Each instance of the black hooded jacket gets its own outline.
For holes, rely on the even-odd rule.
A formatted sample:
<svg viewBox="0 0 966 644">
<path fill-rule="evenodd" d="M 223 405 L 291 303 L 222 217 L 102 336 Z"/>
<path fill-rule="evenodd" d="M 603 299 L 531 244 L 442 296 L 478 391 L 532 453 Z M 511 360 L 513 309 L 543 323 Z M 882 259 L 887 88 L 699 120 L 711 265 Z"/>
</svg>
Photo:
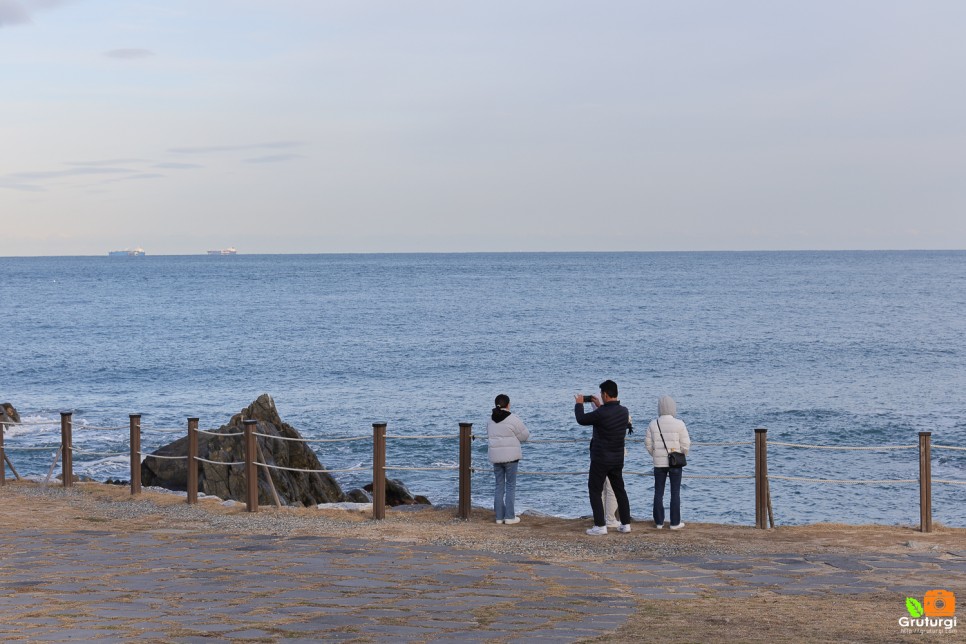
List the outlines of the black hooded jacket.
<svg viewBox="0 0 966 644">
<path fill-rule="evenodd" d="M 588 426 L 593 424 L 593 433 L 590 448 L 592 461 L 615 465 L 623 463 L 625 448 L 625 438 L 629 423 L 629 411 L 614 399 L 604 404 L 593 411 L 585 413 L 583 403 L 575 403 L 575 417 L 579 425 Z"/>
</svg>

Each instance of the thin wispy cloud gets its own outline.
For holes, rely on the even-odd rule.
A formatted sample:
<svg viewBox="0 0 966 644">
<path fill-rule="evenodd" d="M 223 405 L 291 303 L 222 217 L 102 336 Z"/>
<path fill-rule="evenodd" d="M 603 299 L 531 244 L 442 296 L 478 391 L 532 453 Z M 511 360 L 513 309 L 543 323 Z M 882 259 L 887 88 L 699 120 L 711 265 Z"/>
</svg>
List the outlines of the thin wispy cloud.
<svg viewBox="0 0 966 644">
<path fill-rule="evenodd" d="M 164 178 L 166 176 L 159 173 L 139 173 L 121 177 L 107 179 L 101 183 L 111 183 L 142 180 L 148 180 Z"/>
<path fill-rule="evenodd" d="M 204 167 L 203 165 L 192 163 L 170 162 L 155 163 L 152 167 L 162 169 L 184 170 L 185 169 L 199 169 Z"/>
<path fill-rule="evenodd" d="M 45 192 L 44 188 L 40 186 L 13 181 L 6 179 L 0 178 L 0 189 L 5 189 L 26 192 Z"/>
<path fill-rule="evenodd" d="M 74 167 L 61 170 L 22 172 L 9 174 L 8 177 L 15 179 L 21 179 L 39 181 L 72 177 L 111 174 L 126 174 L 132 171 L 128 169 L 109 167 Z"/>
<path fill-rule="evenodd" d="M 228 152 L 240 152 L 256 150 L 272 150 L 292 148 L 302 145 L 300 142 L 292 141 L 278 141 L 276 142 L 271 142 L 248 144 L 195 147 L 187 147 L 171 148 L 168 152 L 179 154 L 206 154 Z"/>
<path fill-rule="evenodd" d="M 66 165 L 86 167 L 91 166 L 117 166 L 127 164 L 145 163 L 146 159 L 132 158 L 120 158 L 116 159 L 111 159 L 73 162 L 67 162 Z"/>
<path fill-rule="evenodd" d="M 28 24 L 32 22 L 32 14 L 37 11 L 51 9 L 67 4 L 70 0 L 0 0 L 0 27 Z"/>
<path fill-rule="evenodd" d="M 283 162 L 304 158 L 304 156 L 299 154 L 280 154 L 278 155 L 269 155 L 247 159 L 244 160 L 245 163 L 256 164 L 263 164 Z"/>
<path fill-rule="evenodd" d="M 107 57 L 120 60 L 134 60 L 148 58 L 154 56 L 154 52 L 146 49 L 130 48 L 122 48 L 108 51 L 103 54 Z"/>
</svg>

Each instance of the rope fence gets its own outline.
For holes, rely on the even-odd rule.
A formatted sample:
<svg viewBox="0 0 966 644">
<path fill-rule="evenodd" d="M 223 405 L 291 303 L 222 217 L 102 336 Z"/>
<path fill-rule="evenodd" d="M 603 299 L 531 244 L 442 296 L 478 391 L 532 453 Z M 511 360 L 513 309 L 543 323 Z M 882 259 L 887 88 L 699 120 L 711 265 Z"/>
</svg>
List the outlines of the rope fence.
<svg viewBox="0 0 966 644">
<path fill-rule="evenodd" d="M 130 452 L 105 452 L 83 449 L 72 445 L 72 430 L 119 431 L 121 426 L 100 426 L 74 423 L 71 412 L 61 412 L 61 441 L 59 445 L 39 446 L 4 446 L 3 434 L 0 430 L 0 453 L 4 462 L 0 472 L 0 485 L 5 484 L 6 465 L 20 478 L 6 452 L 55 452 L 51 473 L 58 458 L 62 459 L 63 486 L 70 487 L 73 482 L 73 456 L 115 457 L 131 455 L 131 494 L 139 493 L 141 459 L 188 460 L 188 503 L 196 502 L 198 487 L 198 464 L 204 463 L 229 467 L 245 467 L 249 511 L 258 511 L 257 467 L 264 471 L 276 503 L 280 503 L 269 471 L 328 474 L 370 471 L 368 466 L 340 468 L 294 468 L 266 462 L 256 438 L 311 444 L 373 441 L 373 518 L 384 519 L 386 472 L 401 471 L 426 472 L 459 472 L 458 517 L 468 519 L 470 515 L 470 492 L 472 475 L 490 472 L 487 468 L 472 467 L 472 440 L 485 437 L 472 435 L 472 423 L 460 423 L 459 434 L 419 435 L 387 435 L 385 423 L 374 423 L 372 436 L 358 435 L 313 439 L 274 435 L 256 432 L 257 420 L 243 420 L 244 431 L 233 432 L 199 429 L 197 418 L 189 418 L 187 429 L 140 426 L 140 415 L 132 414 L 130 420 Z M 688 471 L 688 480 L 755 480 L 756 527 L 763 528 L 774 525 L 769 482 L 846 485 L 918 485 L 920 490 L 920 530 L 931 532 L 931 487 L 933 483 L 959 486 L 966 485 L 966 480 L 931 478 L 931 449 L 966 451 L 966 447 L 947 445 L 931 445 L 931 432 L 919 432 L 919 444 L 854 446 L 850 445 L 820 445 L 766 440 L 766 428 L 757 428 L 754 441 L 692 442 L 694 447 L 736 447 L 755 446 L 754 474 L 714 474 Z M 779 448 L 849 451 L 898 451 L 919 449 L 919 478 L 871 479 L 847 479 L 798 476 L 768 472 L 767 451 L 768 446 Z M 386 439 L 401 441 L 424 440 L 459 440 L 459 465 L 447 466 L 386 465 Z M 216 461 L 198 456 L 198 435 L 221 437 L 241 437 L 245 453 L 245 461 Z M 162 455 L 140 451 L 141 431 L 161 433 L 188 433 L 188 455 Z M 569 471 L 519 470 L 518 475 L 540 477 L 587 476 L 588 470 Z M 590 438 L 531 439 L 530 444 L 545 445 L 588 443 Z M 25 426 L 54 427 L 57 423 L 50 421 L 30 421 L 17 423 L 0 423 L 0 429 Z M 647 477 L 653 475 L 651 471 L 624 470 L 628 476 Z M 643 443 L 645 439 L 627 438 L 627 443 Z"/>
</svg>

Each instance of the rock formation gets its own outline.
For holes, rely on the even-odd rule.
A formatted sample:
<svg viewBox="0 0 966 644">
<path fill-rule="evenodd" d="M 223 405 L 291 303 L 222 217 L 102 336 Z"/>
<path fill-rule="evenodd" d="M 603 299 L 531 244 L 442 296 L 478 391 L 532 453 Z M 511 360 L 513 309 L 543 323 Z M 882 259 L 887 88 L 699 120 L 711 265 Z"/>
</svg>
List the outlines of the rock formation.
<svg viewBox="0 0 966 644">
<path fill-rule="evenodd" d="M 272 482 L 282 504 L 312 506 L 322 503 L 340 502 L 345 498 L 339 485 L 330 474 L 269 469 Z M 231 434 L 243 432 L 243 420 L 257 420 L 256 433 L 295 439 L 302 438 L 298 431 L 281 420 L 270 395 L 263 394 L 248 407 L 232 417 L 229 423 L 214 431 L 218 434 Z M 307 443 L 295 440 L 282 440 L 258 436 L 256 440 L 260 450 L 257 460 L 271 465 L 302 470 L 314 470 L 325 469 Z M 199 492 L 223 498 L 244 501 L 246 497 L 246 483 L 243 465 L 221 465 L 199 462 Z M 153 459 L 149 457 L 142 462 L 142 483 L 147 486 L 157 486 L 177 490 L 187 490 L 187 462 L 183 460 Z M 224 462 L 243 462 L 245 457 L 242 436 L 223 436 L 198 433 L 198 456 L 206 460 Z M 183 437 L 152 452 L 162 456 L 187 456 L 187 437 Z M 274 501 L 265 468 L 259 466 L 259 505 L 273 505 Z"/>
<path fill-rule="evenodd" d="M 0 406 L 0 422 L 15 423 L 20 423 L 21 419 L 15 408 L 9 403 L 2 403 Z"/>
<path fill-rule="evenodd" d="M 402 505 L 407 505 L 422 504 L 431 505 L 430 501 L 424 496 L 418 495 L 414 496 L 408 489 L 406 485 L 400 479 L 392 479 L 386 478 L 386 505 L 390 507 L 394 507 Z M 373 486 L 370 482 L 362 488 L 371 496 Z"/>
</svg>

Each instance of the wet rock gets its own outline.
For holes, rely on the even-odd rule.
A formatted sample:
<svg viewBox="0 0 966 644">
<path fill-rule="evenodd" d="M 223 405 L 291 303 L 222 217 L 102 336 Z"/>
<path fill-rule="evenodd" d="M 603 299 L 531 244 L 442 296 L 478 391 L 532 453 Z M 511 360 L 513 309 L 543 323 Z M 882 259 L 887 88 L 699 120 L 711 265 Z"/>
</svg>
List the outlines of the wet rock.
<svg viewBox="0 0 966 644">
<path fill-rule="evenodd" d="M 424 496 L 415 497 L 401 480 L 386 478 L 386 505 L 392 507 L 403 505 L 424 504 L 431 505 L 430 501 Z M 363 489 L 371 494 L 373 487 L 372 483 L 368 483 Z"/>
<path fill-rule="evenodd" d="M 16 409 L 9 403 L 2 403 L 0 406 L 0 422 L 16 423 L 20 423 L 21 419 Z"/>
<path fill-rule="evenodd" d="M 355 488 L 345 493 L 345 499 L 347 502 L 360 503 L 371 503 L 372 499 L 371 494 L 362 488 Z"/>
</svg>

